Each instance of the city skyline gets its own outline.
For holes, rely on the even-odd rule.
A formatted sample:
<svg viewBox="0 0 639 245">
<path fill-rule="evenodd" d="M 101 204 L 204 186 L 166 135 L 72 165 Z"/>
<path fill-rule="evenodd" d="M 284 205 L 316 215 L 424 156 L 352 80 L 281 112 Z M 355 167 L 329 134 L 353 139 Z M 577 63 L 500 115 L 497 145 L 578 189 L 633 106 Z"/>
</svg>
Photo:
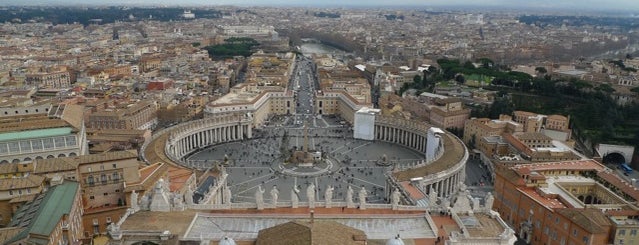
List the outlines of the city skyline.
<svg viewBox="0 0 639 245">
<path fill-rule="evenodd" d="M 194 0 L 183 0 L 178 2 L 167 0 L 159 0 L 155 1 L 147 0 L 136 0 L 130 1 L 118 0 L 108 1 L 108 5 L 169 5 L 173 6 L 180 5 L 227 5 L 250 6 L 286 6 L 309 7 L 361 7 L 404 6 L 439 7 L 465 7 L 498 8 L 529 9 L 527 8 L 557 10 L 572 10 L 633 11 L 639 11 L 639 2 L 630 0 L 622 0 L 611 2 L 605 2 L 597 0 L 588 0 L 582 1 L 572 0 L 562 1 L 540 0 L 529 1 L 485 0 L 474 1 L 460 0 L 444 1 L 446 0 L 433 0 L 425 1 L 413 0 L 385 1 L 381 0 L 363 1 L 342 1 L 332 0 L 320 1 L 316 0 L 308 1 L 298 1 L 276 0 L 271 1 L 261 0 L 218 0 L 214 1 Z M 20 5 L 34 6 L 35 5 L 105 5 L 103 1 L 87 0 L 47 0 L 31 1 L 27 3 L 17 0 L 9 0 L 0 4 L 5 6 Z"/>
</svg>

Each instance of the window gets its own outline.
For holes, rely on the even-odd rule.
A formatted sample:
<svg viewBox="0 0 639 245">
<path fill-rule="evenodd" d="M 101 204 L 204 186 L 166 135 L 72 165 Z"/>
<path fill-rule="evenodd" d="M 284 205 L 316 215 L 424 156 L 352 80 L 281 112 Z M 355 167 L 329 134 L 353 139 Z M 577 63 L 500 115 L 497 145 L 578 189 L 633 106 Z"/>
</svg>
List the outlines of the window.
<svg viewBox="0 0 639 245">
<path fill-rule="evenodd" d="M 41 140 L 39 139 L 35 140 L 31 140 L 31 144 L 34 150 L 41 150 L 43 149 L 43 145 Z"/>
<path fill-rule="evenodd" d="M 619 229 L 619 235 L 624 236 L 625 234 L 625 230 L 621 229 L 620 231 Z"/>
<path fill-rule="evenodd" d="M 630 231 L 630 235 L 632 236 L 636 236 L 637 235 L 637 231 L 638 230 L 634 229 Z"/>
<path fill-rule="evenodd" d="M 44 148 L 47 149 L 54 148 L 53 139 L 49 138 L 46 138 L 42 140 L 43 142 Z"/>
<path fill-rule="evenodd" d="M 32 189 L 28 188 L 26 189 L 28 194 L 31 194 L 31 190 Z"/>
<path fill-rule="evenodd" d="M 109 194 L 107 193 L 103 193 L 104 196 L 107 196 Z"/>
<path fill-rule="evenodd" d="M 104 168 L 105 170 L 104 165 L 100 165 L 100 170 L 104 170 Z"/>
<path fill-rule="evenodd" d="M 87 179 L 87 184 L 90 185 L 94 185 L 94 178 L 93 176 L 89 176 Z"/>
<path fill-rule="evenodd" d="M 13 190 L 9 190 L 9 195 L 13 195 Z"/>
<path fill-rule="evenodd" d="M 117 168 L 117 165 L 116 164 L 112 164 L 113 168 Z"/>
<path fill-rule="evenodd" d="M 106 217 L 106 221 L 107 223 L 111 223 L 112 222 L 111 217 Z"/>
<path fill-rule="evenodd" d="M 90 200 L 94 200 L 96 198 L 94 196 L 90 196 L 89 198 Z"/>
<path fill-rule="evenodd" d="M 577 236 L 577 230 L 575 229 L 573 229 L 573 236 Z"/>
</svg>

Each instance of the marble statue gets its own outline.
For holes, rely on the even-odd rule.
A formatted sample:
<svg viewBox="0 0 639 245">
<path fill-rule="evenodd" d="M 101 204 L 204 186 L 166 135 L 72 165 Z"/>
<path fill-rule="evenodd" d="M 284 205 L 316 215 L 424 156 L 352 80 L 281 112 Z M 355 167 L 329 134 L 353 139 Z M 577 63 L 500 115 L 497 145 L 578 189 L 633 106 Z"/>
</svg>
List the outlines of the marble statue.
<svg viewBox="0 0 639 245">
<path fill-rule="evenodd" d="M 173 202 L 173 206 L 174 210 L 182 211 L 185 209 L 183 196 L 179 194 L 174 194 L 172 202 Z"/>
<path fill-rule="evenodd" d="M 185 194 L 185 201 L 187 205 L 191 205 L 194 204 L 193 198 L 193 194 L 194 194 L 190 187 L 190 185 L 187 189 L 186 193 Z"/>
<path fill-rule="evenodd" d="M 315 208 L 315 186 L 312 182 L 307 188 L 307 195 L 309 208 Z"/>
<path fill-rule="evenodd" d="M 350 185 L 349 185 L 347 190 L 346 197 L 347 207 L 350 208 L 354 208 L 355 206 L 355 205 L 353 201 L 353 192 L 354 192 Z"/>
<path fill-rule="evenodd" d="M 471 198 L 468 192 L 464 183 L 460 183 L 459 187 L 459 191 L 455 194 L 456 198 L 455 202 L 452 207 L 454 212 L 466 212 L 474 209 L 471 206 Z M 474 202 L 474 199 L 472 201 Z"/>
<path fill-rule="evenodd" d="M 367 192 L 365 188 L 365 187 L 362 186 L 358 194 L 359 196 L 359 203 L 360 209 L 366 209 L 366 202 Z"/>
<path fill-rule="evenodd" d="M 330 185 L 328 185 L 325 192 L 325 203 L 326 208 L 331 208 L 332 204 L 332 200 L 333 192 L 334 188 Z"/>
<path fill-rule="evenodd" d="M 474 197 L 470 200 L 472 200 L 472 210 L 474 211 L 478 211 L 481 207 L 480 208 L 480 203 L 479 198 L 474 198 Z"/>
<path fill-rule="evenodd" d="M 485 207 L 487 210 L 491 210 L 494 202 L 494 198 L 491 192 L 488 192 L 488 193 L 485 199 Z"/>
<path fill-rule="evenodd" d="M 258 210 L 262 210 L 264 209 L 264 205 L 263 194 L 265 191 L 266 190 L 263 190 L 261 185 L 259 185 L 258 188 L 255 193 L 255 198 Z"/>
<path fill-rule="evenodd" d="M 270 192 L 273 209 L 277 207 L 277 204 L 279 192 L 277 188 L 277 186 L 273 186 L 273 187 Z"/>
<path fill-rule="evenodd" d="M 231 202 L 232 194 L 230 189 L 227 185 L 226 187 L 225 185 L 223 195 L 224 197 L 223 202 L 224 200 L 224 204 L 231 204 Z"/>
<path fill-rule="evenodd" d="M 299 206 L 299 194 L 300 190 L 298 188 L 296 184 L 291 191 L 291 194 L 292 208 L 298 208 Z"/>
<path fill-rule="evenodd" d="M 446 209 L 450 207 L 450 198 L 445 197 L 445 198 L 442 199 L 442 208 Z"/>
<path fill-rule="evenodd" d="M 400 201 L 401 194 L 397 188 L 395 188 L 391 196 L 391 203 L 394 208 L 399 205 Z"/>
<path fill-rule="evenodd" d="M 132 209 L 136 211 L 139 210 L 138 201 L 138 194 L 134 189 L 131 193 L 130 198 L 131 205 L 130 205 Z"/>
</svg>

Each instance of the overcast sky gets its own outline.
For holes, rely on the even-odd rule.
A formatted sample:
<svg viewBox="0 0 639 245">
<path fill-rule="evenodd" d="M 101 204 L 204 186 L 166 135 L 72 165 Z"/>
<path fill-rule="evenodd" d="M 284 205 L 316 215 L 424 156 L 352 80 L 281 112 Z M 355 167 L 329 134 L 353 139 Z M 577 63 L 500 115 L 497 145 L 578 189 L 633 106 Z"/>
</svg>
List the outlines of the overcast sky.
<svg viewBox="0 0 639 245">
<path fill-rule="evenodd" d="M 286 5 L 309 6 L 369 6 L 392 5 L 408 5 L 429 7 L 430 6 L 485 6 L 487 7 L 496 6 L 512 8 L 524 8 L 533 7 L 553 9 L 620 10 L 639 11 L 639 0 L 541 0 L 106 0 L 31 0 L 27 1 L 21 0 L 0 0 L 0 5 L 13 5 L 26 4 L 30 5 L 51 4 L 57 5 L 84 4 L 115 5 L 121 5 L 125 4 L 138 5 L 164 4 L 173 5 L 194 5 L 198 4 L 209 5 L 240 5 L 245 6 L 262 5 Z"/>
</svg>

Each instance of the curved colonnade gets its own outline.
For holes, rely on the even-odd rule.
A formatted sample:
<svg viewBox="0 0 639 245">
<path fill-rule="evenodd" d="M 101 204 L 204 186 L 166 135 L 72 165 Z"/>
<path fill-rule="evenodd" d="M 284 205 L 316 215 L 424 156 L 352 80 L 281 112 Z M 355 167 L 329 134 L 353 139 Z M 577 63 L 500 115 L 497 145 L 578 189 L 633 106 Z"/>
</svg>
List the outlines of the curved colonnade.
<svg viewBox="0 0 639 245">
<path fill-rule="evenodd" d="M 438 144 L 435 147 L 434 157 L 406 164 L 397 165 L 390 177 L 393 183 L 405 182 L 410 181 L 412 185 L 418 188 L 423 192 L 429 194 L 433 191 L 437 192 L 438 197 L 446 197 L 453 193 L 459 188 L 459 184 L 465 180 L 465 164 L 468 158 L 468 153 L 467 149 L 459 138 L 449 133 L 443 132 L 430 136 L 431 144 Z M 429 137 L 428 133 L 432 126 L 426 123 L 402 119 L 377 116 L 375 123 L 375 139 L 402 145 L 422 153 L 426 153 Z"/>
<path fill-rule="evenodd" d="M 143 159 L 150 163 L 158 161 L 163 161 L 189 167 L 184 160 L 186 156 L 211 145 L 233 141 L 252 138 L 252 118 L 245 116 L 230 116 L 221 118 L 207 118 L 184 123 L 158 132 L 149 143 L 144 145 L 141 151 Z M 439 198 L 449 195 L 459 188 L 459 183 L 463 182 L 465 177 L 465 164 L 468 157 L 468 151 L 459 138 L 449 133 L 437 133 L 430 144 L 437 144 L 434 158 L 406 164 L 396 165 L 394 170 L 389 176 L 391 185 L 398 187 L 401 182 L 407 182 L 428 194 L 432 191 L 436 191 Z M 431 125 L 425 123 L 401 119 L 377 116 L 375 122 L 375 140 L 383 141 L 401 145 L 422 153 L 426 152 Z"/>
</svg>

